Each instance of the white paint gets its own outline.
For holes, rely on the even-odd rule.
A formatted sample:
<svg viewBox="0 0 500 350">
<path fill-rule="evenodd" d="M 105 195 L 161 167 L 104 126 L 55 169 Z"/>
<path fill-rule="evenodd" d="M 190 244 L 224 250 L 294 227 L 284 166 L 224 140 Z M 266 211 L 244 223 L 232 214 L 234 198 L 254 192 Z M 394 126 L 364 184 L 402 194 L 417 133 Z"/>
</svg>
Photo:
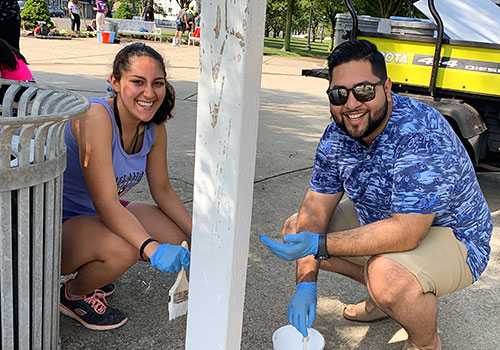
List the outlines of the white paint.
<svg viewBox="0 0 500 350">
<path fill-rule="evenodd" d="M 208 0 L 202 2 L 202 15 L 200 49 L 200 69 L 198 95 L 193 215 L 193 234 L 186 344 L 186 349 L 234 350 L 240 348 L 253 191 L 255 164 L 265 14 L 266 0 Z"/>
</svg>

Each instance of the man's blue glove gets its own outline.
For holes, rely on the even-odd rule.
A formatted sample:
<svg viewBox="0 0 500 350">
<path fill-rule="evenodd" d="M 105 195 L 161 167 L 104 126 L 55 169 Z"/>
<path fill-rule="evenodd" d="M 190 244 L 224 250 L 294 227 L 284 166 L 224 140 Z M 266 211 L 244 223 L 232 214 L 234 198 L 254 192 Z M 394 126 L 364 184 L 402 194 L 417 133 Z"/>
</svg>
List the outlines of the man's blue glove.
<svg viewBox="0 0 500 350">
<path fill-rule="evenodd" d="M 299 233 L 286 235 L 283 239 L 287 244 L 274 241 L 262 234 L 260 235 L 260 239 L 271 251 L 274 254 L 278 257 L 285 260 L 292 261 L 299 259 L 312 254 L 317 254 L 318 248 L 319 235 L 304 231 Z"/>
<path fill-rule="evenodd" d="M 294 326 L 303 336 L 304 338 L 307 337 L 307 328 L 311 328 L 315 317 L 317 301 L 316 282 L 302 282 L 297 285 L 295 293 L 288 306 L 287 315 L 288 322 Z"/>
<path fill-rule="evenodd" d="M 188 271 L 190 266 L 190 252 L 186 249 L 181 246 L 177 245 L 164 244 L 160 244 L 153 254 L 150 259 L 152 266 L 157 268 L 162 271 L 170 273 L 176 273 L 180 271 L 181 265 L 184 266 L 185 270 Z"/>
</svg>

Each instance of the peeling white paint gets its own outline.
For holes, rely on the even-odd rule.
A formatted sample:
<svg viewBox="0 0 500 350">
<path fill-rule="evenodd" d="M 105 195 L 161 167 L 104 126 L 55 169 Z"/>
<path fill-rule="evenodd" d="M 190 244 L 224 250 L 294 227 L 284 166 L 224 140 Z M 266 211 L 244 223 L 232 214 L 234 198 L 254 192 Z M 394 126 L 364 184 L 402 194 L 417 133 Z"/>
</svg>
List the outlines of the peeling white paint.
<svg viewBox="0 0 500 350">
<path fill-rule="evenodd" d="M 190 296 L 186 340 L 186 350 L 209 349 L 235 350 L 240 348 L 251 214 L 257 133 L 261 68 L 266 0 L 209 0 L 202 3 L 202 27 L 211 30 L 202 30 L 201 38 L 196 137 L 195 176 L 193 210 L 193 240 L 190 279 Z"/>
<path fill-rule="evenodd" d="M 212 68 L 212 79 L 215 84 L 217 81 L 220 70 L 221 62 L 217 62 Z"/>
</svg>

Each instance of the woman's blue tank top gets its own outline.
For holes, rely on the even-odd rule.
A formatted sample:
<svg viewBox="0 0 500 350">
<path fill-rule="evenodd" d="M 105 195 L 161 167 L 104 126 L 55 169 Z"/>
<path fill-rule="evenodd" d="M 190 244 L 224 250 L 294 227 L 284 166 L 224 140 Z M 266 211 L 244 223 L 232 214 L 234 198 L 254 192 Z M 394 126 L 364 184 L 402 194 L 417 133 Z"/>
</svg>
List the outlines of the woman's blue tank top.
<svg viewBox="0 0 500 350">
<path fill-rule="evenodd" d="M 113 111 L 108 102 L 102 98 L 93 98 L 89 100 L 92 103 L 98 103 L 104 106 L 107 110 L 113 126 L 112 153 L 112 162 L 119 196 L 123 196 L 134 186 L 139 183 L 145 173 L 147 156 L 151 149 L 154 140 L 155 132 L 154 123 L 145 124 L 143 143 L 141 150 L 137 153 L 133 154 L 127 154 L 122 147 Z M 96 211 L 92 202 L 83 174 L 80 163 L 78 145 L 71 131 L 71 120 L 66 124 L 65 133 L 65 141 L 67 149 L 67 167 L 64 173 L 63 180 L 63 217 L 64 219 L 79 215 L 97 215 Z"/>
</svg>

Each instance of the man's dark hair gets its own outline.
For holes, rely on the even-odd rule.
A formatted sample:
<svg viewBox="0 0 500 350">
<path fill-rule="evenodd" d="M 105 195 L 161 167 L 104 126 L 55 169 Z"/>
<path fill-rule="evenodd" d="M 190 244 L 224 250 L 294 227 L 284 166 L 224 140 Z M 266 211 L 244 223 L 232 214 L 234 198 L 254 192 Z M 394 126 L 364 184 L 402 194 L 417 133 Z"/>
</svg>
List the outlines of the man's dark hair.
<svg viewBox="0 0 500 350">
<path fill-rule="evenodd" d="M 333 70 L 336 66 L 353 61 L 370 61 L 373 74 L 382 80 L 387 78 L 387 72 L 384 57 L 377 49 L 376 45 L 366 40 L 354 40 L 344 42 L 335 48 L 328 58 L 329 76 L 329 80 L 331 83 Z"/>
</svg>

